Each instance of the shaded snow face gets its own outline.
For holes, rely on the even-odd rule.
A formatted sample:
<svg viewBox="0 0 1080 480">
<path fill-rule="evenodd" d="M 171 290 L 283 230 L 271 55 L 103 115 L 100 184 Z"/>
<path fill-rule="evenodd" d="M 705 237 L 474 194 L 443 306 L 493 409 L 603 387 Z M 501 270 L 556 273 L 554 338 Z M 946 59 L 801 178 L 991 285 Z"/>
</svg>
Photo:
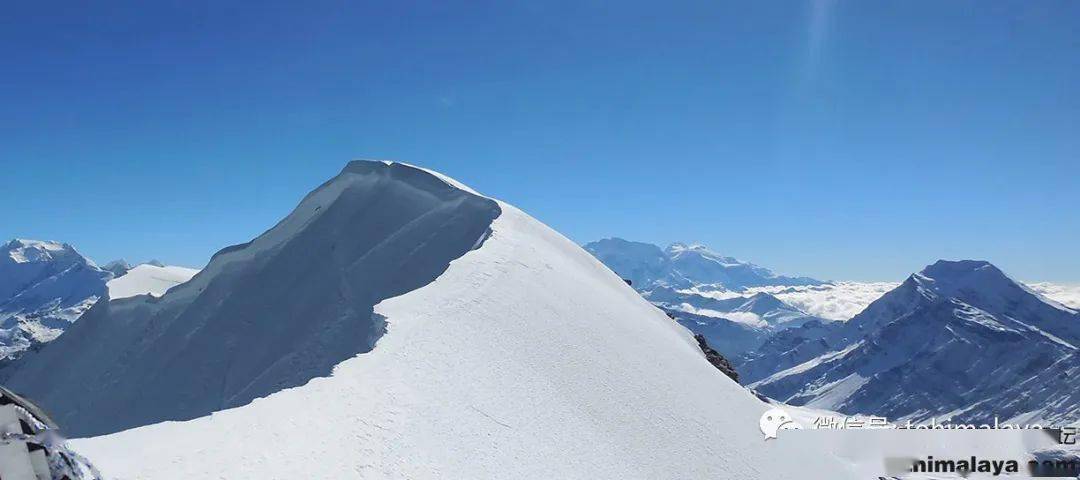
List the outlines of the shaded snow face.
<svg viewBox="0 0 1080 480">
<path fill-rule="evenodd" d="M 354 161 L 336 178 L 308 196 L 289 217 L 252 242 L 220 251 L 202 272 L 158 299 L 142 296 L 99 304 L 52 347 L 24 359 L 9 383 L 42 403 L 69 433 L 77 436 L 101 434 L 163 421 L 189 419 L 248 403 L 257 398 L 325 376 L 341 361 L 370 350 L 385 329 L 382 319 L 372 313 L 374 304 L 424 286 L 440 275 L 454 259 L 480 244 L 500 210 L 496 202 L 456 188 L 427 172 L 399 164 Z"/>
</svg>

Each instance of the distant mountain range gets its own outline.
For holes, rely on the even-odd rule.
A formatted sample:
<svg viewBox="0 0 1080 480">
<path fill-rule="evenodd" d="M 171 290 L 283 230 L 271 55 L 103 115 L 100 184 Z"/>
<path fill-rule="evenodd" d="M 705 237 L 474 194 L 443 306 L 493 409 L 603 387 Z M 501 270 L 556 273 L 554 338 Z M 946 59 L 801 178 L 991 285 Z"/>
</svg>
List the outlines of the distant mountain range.
<svg viewBox="0 0 1080 480">
<path fill-rule="evenodd" d="M 0 358 L 6 359 L 18 356 L 24 351 L 56 338 L 107 292 L 106 282 L 113 277 L 65 243 L 16 239 L 0 246 Z"/>
<path fill-rule="evenodd" d="M 695 333 L 701 335 L 715 348 L 737 366 L 742 363 L 741 356 L 759 347 L 774 333 L 810 322 L 820 323 L 829 321 L 810 314 L 760 289 L 770 287 L 818 287 L 827 283 L 808 277 L 792 277 L 777 274 L 767 268 L 719 254 L 702 245 L 673 244 L 664 249 L 652 244 L 630 241 L 619 238 L 608 238 L 584 245 L 585 250 L 591 253 L 634 286 L 646 298 Z"/>
<path fill-rule="evenodd" d="M 101 268 L 66 242 L 14 239 L 0 246 L 0 362 L 6 362 L 57 338 L 99 300 L 107 295 L 116 298 L 145 294 L 160 295 L 170 287 L 190 279 L 198 270 L 142 264 L 133 268 L 123 261 L 114 261 Z"/>
<path fill-rule="evenodd" d="M 635 288 L 646 290 L 654 286 L 663 286 L 675 288 L 683 288 L 701 285 L 712 285 L 734 290 L 750 287 L 778 285 L 790 286 L 801 285 L 818 285 L 825 282 L 806 277 L 790 277 L 776 274 L 769 269 L 718 254 L 701 245 L 672 244 L 663 250 L 652 244 L 628 241 L 620 238 L 608 238 L 583 245 L 585 249 L 626 279 L 631 280 Z"/>
<path fill-rule="evenodd" d="M 821 282 L 810 278 L 781 276 L 765 268 L 719 255 L 702 246 L 686 247 L 678 243 L 663 251 L 657 246 L 615 238 L 588 244 L 584 247 L 621 276 L 631 281 L 644 297 L 709 342 L 735 365 L 742 381 L 760 393 L 783 402 L 848 413 L 872 414 L 917 421 L 940 418 L 969 421 L 1015 420 L 1064 421 L 1080 417 L 1080 353 L 1080 313 L 1038 292 L 1071 293 L 1069 288 L 1040 283 L 1036 290 L 1013 280 L 991 264 L 981 261 L 938 261 L 899 284 L 862 284 Z M 822 308 L 820 300 L 845 292 L 861 298 L 865 309 L 847 320 L 850 307 Z"/>
</svg>

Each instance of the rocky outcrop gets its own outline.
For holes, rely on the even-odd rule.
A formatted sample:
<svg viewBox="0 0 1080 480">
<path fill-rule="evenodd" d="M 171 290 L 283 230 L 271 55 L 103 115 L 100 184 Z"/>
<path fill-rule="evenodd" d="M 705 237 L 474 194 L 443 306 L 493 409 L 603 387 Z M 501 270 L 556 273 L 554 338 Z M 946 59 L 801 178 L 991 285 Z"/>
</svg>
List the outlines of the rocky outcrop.
<svg viewBox="0 0 1080 480">
<path fill-rule="evenodd" d="M 714 349 L 709 346 L 704 336 L 700 334 L 695 334 L 694 338 L 696 339 L 701 349 L 705 354 L 708 361 L 714 366 L 737 383 L 739 382 L 739 377 L 733 365 L 722 355 Z"/>
</svg>

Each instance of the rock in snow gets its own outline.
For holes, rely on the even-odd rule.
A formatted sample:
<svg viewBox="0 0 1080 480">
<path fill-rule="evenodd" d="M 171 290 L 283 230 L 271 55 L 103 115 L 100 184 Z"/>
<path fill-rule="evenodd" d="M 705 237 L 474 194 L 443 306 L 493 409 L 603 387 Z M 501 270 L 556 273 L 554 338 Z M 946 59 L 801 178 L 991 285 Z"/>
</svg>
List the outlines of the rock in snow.
<svg viewBox="0 0 1080 480">
<path fill-rule="evenodd" d="M 694 337 L 710 364 L 711 364 L 737 383 L 739 381 L 739 377 L 735 369 L 729 361 L 721 354 L 709 346 L 704 336 L 696 333 Z"/>
</svg>

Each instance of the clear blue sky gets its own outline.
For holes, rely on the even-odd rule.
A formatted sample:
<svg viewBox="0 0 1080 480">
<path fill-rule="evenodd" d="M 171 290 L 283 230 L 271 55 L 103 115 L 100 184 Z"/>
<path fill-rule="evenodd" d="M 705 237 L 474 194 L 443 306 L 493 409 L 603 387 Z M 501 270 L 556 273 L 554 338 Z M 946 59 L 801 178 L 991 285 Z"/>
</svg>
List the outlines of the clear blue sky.
<svg viewBox="0 0 1080 480">
<path fill-rule="evenodd" d="M 656 2 L 309 2 L 304 3 L 156 2 L 22 2 L 6 4 L 0 22 L 0 165 L 2 172 L 0 236 L 65 240 L 100 262 L 119 257 L 200 267 L 218 248 L 250 239 L 287 213 L 303 195 L 355 158 L 398 159 L 440 170 L 488 194 L 515 204 L 580 243 L 612 235 L 658 243 L 690 241 L 785 272 L 831 279 L 896 280 L 940 257 L 989 259 L 1019 279 L 1080 282 L 1080 1 L 958 1 Z"/>
</svg>

